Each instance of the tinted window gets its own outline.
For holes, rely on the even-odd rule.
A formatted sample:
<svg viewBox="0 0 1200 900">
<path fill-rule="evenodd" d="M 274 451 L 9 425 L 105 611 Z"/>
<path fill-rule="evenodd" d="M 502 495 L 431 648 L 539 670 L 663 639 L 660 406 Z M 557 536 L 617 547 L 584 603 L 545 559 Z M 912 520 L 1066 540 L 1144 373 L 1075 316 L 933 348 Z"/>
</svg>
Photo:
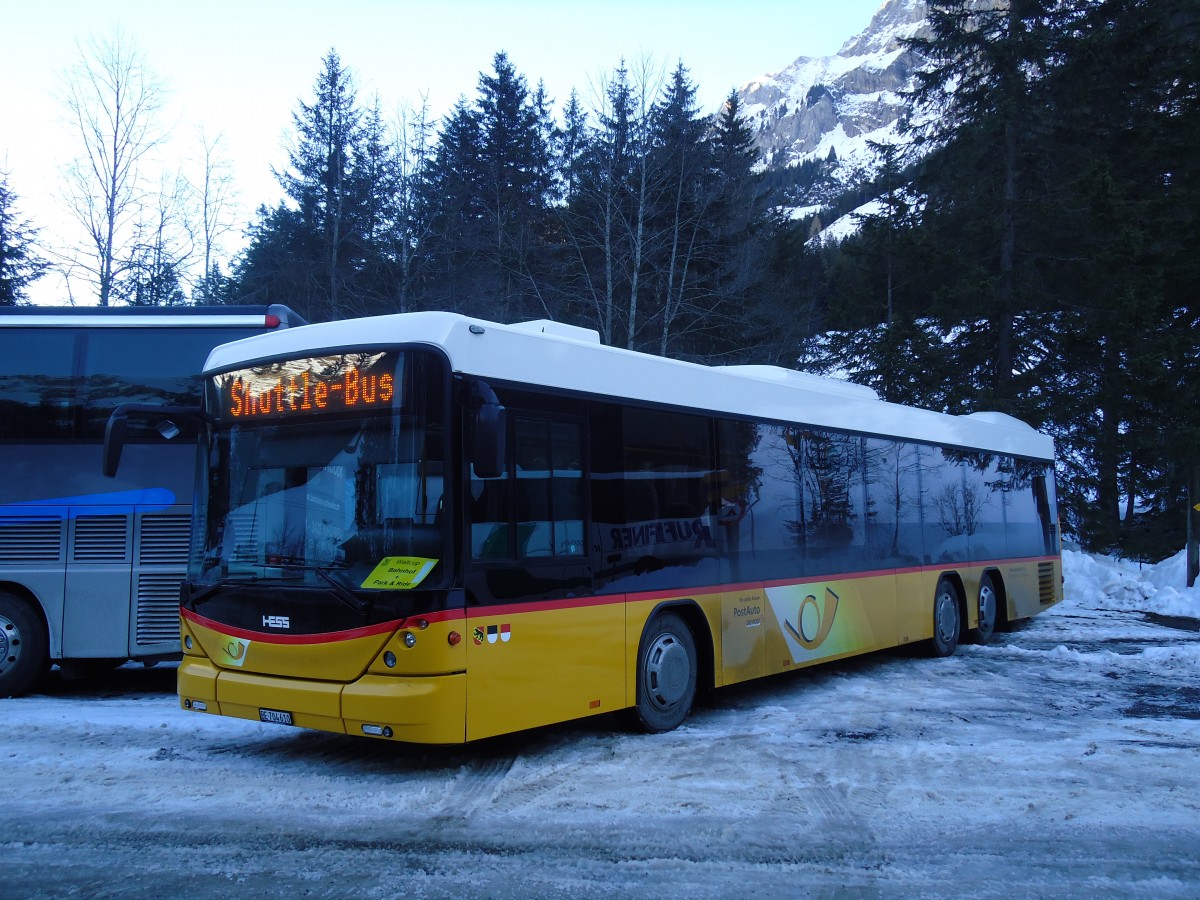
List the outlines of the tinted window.
<svg viewBox="0 0 1200 900">
<path fill-rule="evenodd" d="M 721 431 L 722 466 L 727 487 L 722 498 L 728 509 L 725 519 L 732 581 L 793 577 L 803 571 L 804 560 L 801 511 L 799 502 L 802 478 L 800 447 L 795 443 L 795 431 L 780 426 L 745 423 L 723 423 Z"/>
<path fill-rule="evenodd" d="M 78 437 L 102 439 L 105 425 L 114 407 L 123 403 L 140 403 L 191 406 L 199 405 L 201 393 L 199 376 L 210 350 L 217 345 L 259 332 L 246 329 L 186 328 L 115 328 L 91 330 L 86 334 Z M 134 436 L 153 436 L 155 423 L 147 420 L 130 420 L 130 434 Z M 194 425 L 179 421 L 180 426 L 188 425 L 194 435 Z"/>
<path fill-rule="evenodd" d="M 200 404 L 200 373 L 210 350 L 219 344 L 258 333 L 258 329 L 230 328 L 0 328 L 0 438 L 12 440 L 62 439 L 101 440 L 111 410 L 120 403 L 148 403 L 194 406 Z M 160 441 L 153 421 L 130 420 L 130 438 L 149 437 Z M 182 421 L 178 424 L 194 436 L 194 425 Z"/>
<path fill-rule="evenodd" d="M 881 565 L 903 567 L 918 565 L 923 562 L 923 517 L 921 499 L 921 449 L 910 443 L 871 438 L 866 441 L 866 458 L 872 520 L 870 531 L 871 556 Z"/>
<path fill-rule="evenodd" d="M 720 531 L 717 527 L 718 485 L 710 419 L 699 416 L 602 405 L 594 410 L 591 431 L 593 442 L 592 453 L 593 543 L 602 557 L 596 575 L 612 589 L 632 590 L 717 584 Z"/>
<path fill-rule="evenodd" d="M 472 471 L 470 491 L 471 558 L 490 559 L 556 557 L 581 557 L 587 552 L 584 539 L 586 519 L 583 472 L 583 424 L 514 413 L 510 417 L 512 432 L 512 456 L 509 468 L 501 477 L 484 479 Z"/>
<path fill-rule="evenodd" d="M 1015 557 L 1040 556 L 1055 551 L 1051 521 L 1052 480 L 1048 479 L 1045 464 L 1009 459 L 1005 485 L 1006 510 L 1008 521 L 1008 554 Z"/>
<path fill-rule="evenodd" d="M 11 440 L 68 438 L 72 436 L 74 412 L 74 391 L 71 377 L 75 354 L 76 331 L 71 329 L 0 328 L 0 437 Z"/>
</svg>

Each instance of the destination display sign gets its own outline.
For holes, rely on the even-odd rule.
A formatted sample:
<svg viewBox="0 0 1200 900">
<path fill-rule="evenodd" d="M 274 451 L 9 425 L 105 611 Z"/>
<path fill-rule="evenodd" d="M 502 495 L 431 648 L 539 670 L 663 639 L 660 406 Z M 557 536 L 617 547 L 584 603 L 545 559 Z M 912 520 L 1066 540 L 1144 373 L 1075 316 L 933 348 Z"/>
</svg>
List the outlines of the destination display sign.
<svg viewBox="0 0 1200 900">
<path fill-rule="evenodd" d="M 284 361 L 229 372 L 214 377 L 222 418 L 239 420 L 288 419 L 335 413 L 360 412 L 390 408 L 401 392 L 400 352 L 377 352 L 333 355 Z"/>
</svg>

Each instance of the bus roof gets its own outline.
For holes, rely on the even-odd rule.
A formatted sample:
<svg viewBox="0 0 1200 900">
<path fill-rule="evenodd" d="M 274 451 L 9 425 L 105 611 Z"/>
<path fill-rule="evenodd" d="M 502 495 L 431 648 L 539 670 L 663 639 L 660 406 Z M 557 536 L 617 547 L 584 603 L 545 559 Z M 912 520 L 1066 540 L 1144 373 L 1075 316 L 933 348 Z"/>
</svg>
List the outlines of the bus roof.
<svg viewBox="0 0 1200 900">
<path fill-rule="evenodd" d="M 196 326 L 219 327 L 258 327 L 269 328 L 307 324 L 303 318 L 286 306 L 275 304 L 252 306 L 181 306 L 159 307 L 132 306 L 110 307 L 40 306 L 0 307 L 0 327 L 129 327 Z"/>
<path fill-rule="evenodd" d="M 451 313 L 417 312 L 317 324 L 258 335 L 216 347 L 210 355 L 204 372 L 214 373 L 262 361 L 405 344 L 422 344 L 441 348 L 455 373 L 612 399 L 622 399 L 740 417 L 786 422 L 967 449 L 977 449 L 1047 460 L 1053 459 L 1053 440 L 1013 417 L 991 411 L 957 416 L 881 401 L 872 389 L 838 380 L 770 366 L 706 366 L 602 345 L 596 331 L 545 321 L 504 325 Z"/>
</svg>

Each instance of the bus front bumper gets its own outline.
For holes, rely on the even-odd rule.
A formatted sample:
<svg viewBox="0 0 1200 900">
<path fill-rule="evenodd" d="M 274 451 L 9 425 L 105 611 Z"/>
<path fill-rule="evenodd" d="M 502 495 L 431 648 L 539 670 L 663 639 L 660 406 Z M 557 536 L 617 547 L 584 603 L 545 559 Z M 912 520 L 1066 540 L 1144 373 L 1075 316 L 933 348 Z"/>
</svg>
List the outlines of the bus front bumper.
<svg viewBox="0 0 1200 900">
<path fill-rule="evenodd" d="M 427 744 L 457 744 L 465 741 L 466 705 L 466 680 L 464 672 L 432 676 L 387 676 L 368 674 L 348 684 L 303 679 L 285 678 L 217 668 L 209 660 L 185 656 L 178 671 L 178 692 L 183 709 L 239 718 L 285 724 L 338 733 L 383 737 L 398 741 Z"/>
</svg>

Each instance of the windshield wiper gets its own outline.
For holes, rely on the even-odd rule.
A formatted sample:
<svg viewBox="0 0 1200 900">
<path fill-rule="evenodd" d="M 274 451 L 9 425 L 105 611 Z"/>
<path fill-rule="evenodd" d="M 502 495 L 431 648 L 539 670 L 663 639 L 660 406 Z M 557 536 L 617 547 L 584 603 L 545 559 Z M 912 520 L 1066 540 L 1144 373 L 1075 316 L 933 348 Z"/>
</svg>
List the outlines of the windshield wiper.
<svg viewBox="0 0 1200 900">
<path fill-rule="evenodd" d="M 269 566 L 273 568 L 280 568 L 287 572 L 314 572 L 332 587 L 334 595 L 343 603 L 358 613 L 365 616 L 371 609 L 373 605 L 371 601 L 360 598 L 331 576 L 330 572 L 344 570 L 350 567 L 344 564 L 337 564 L 325 566 L 287 563 L 283 563 L 278 566 Z"/>
<path fill-rule="evenodd" d="M 245 578 L 234 579 L 225 578 L 220 581 L 190 593 L 187 599 L 187 603 L 193 609 L 224 592 L 226 588 L 234 587 L 257 583 L 259 580 L 257 575 L 251 575 Z"/>
<path fill-rule="evenodd" d="M 318 566 L 304 567 L 314 571 L 333 588 L 334 595 L 345 604 L 357 612 L 365 616 L 369 613 L 373 605 L 371 601 L 360 598 L 338 581 L 329 573 L 331 569 L 343 569 L 348 568 L 344 565 L 335 567 L 322 567 Z"/>
</svg>

